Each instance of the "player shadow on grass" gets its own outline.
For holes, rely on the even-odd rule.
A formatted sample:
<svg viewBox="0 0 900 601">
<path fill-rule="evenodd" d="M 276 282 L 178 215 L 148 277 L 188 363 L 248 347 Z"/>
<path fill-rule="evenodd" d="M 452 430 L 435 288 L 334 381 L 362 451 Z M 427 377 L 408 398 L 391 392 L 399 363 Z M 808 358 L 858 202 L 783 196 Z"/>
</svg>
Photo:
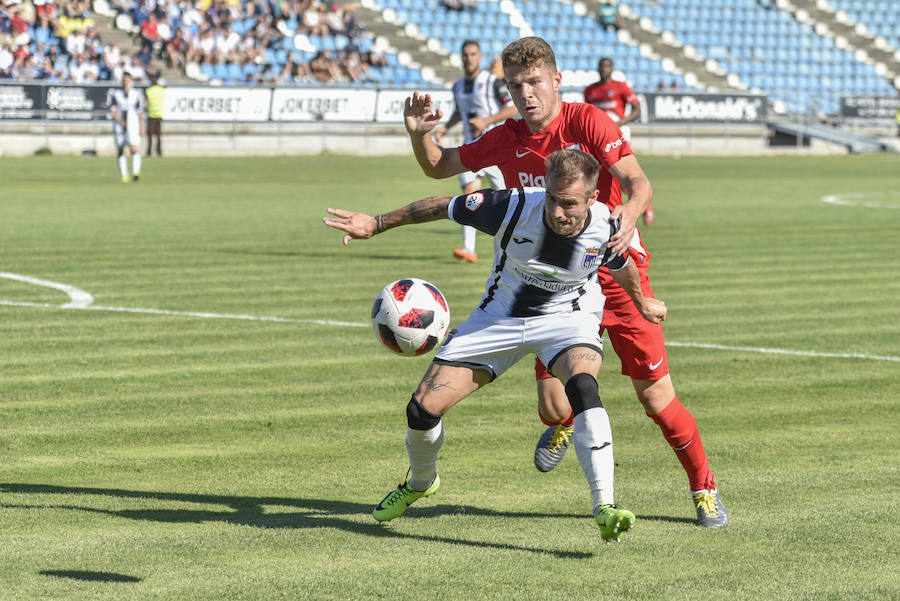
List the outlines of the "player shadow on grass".
<svg viewBox="0 0 900 601">
<path fill-rule="evenodd" d="M 138 520 L 166 523 L 192 523 L 217 522 L 261 528 L 331 528 L 373 537 L 389 537 L 500 550 L 508 550 L 547 554 L 566 559 L 584 559 L 592 557 L 592 553 L 515 545 L 430 535 L 409 534 L 396 530 L 394 525 L 380 524 L 373 521 L 371 515 L 372 505 L 331 500 L 276 497 L 245 497 L 48 485 L 0 483 L 0 493 L 44 495 L 95 495 L 104 497 L 189 503 L 227 506 L 231 509 L 225 511 L 184 509 L 132 509 L 112 510 L 78 504 L 62 503 L 20 504 L 0 503 L 0 508 L 21 509 L 64 509 Z M 433 505 L 413 508 L 403 519 L 456 515 L 541 519 L 546 518 L 574 518 L 582 515 L 523 512 L 505 512 L 464 505 Z M 266 513 L 263 506 L 298 508 L 302 511 Z"/>
</svg>

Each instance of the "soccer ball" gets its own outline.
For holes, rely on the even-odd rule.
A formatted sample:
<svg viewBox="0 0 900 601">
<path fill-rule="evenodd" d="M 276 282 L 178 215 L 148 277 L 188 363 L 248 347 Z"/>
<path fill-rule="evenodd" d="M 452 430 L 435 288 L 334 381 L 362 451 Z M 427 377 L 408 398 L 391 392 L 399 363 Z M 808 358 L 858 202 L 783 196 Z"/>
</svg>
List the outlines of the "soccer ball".
<svg viewBox="0 0 900 601">
<path fill-rule="evenodd" d="M 435 348 L 445 337 L 449 328 L 450 314 L 447 302 L 436 286 L 419 278 L 404 278 L 388 285 L 378 294 L 373 305 L 371 314 L 372 324 L 375 336 L 384 346 L 396 353 L 406 356 L 418 356 Z"/>
</svg>

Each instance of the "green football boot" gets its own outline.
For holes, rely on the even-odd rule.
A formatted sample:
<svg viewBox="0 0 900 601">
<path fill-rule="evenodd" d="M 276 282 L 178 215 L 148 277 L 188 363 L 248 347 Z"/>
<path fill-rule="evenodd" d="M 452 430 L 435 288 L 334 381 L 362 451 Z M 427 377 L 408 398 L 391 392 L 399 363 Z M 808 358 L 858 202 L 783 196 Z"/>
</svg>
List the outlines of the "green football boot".
<svg viewBox="0 0 900 601">
<path fill-rule="evenodd" d="M 436 475 L 432 484 L 424 491 L 416 491 L 411 488 L 408 480 L 400 485 L 385 496 L 383 500 L 373 509 L 373 516 L 377 521 L 382 522 L 391 520 L 401 516 L 407 509 L 410 505 L 420 498 L 432 495 L 437 491 L 440 485 L 440 478 Z"/>
<path fill-rule="evenodd" d="M 620 541 L 620 535 L 632 528 L 634 526 L 636 518 L 632 512 L 618 508 L 614 505 L 610 504 L 603 504 L 599 506 L 595 519 L 600 529 L 603 540 L 608 543 Z"/>
</svg>

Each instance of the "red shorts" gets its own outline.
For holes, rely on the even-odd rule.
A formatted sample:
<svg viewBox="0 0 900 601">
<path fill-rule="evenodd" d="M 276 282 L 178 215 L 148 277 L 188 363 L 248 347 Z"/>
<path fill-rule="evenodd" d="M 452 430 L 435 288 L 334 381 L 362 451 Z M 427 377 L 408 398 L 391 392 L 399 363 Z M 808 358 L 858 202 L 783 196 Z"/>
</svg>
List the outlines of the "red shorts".
<svg viewBox="0 0 900 601">
<path fill-rule="evenodd" d="M 598 273 L 606 298 L 601 328 L 607 332 L 614 350 L 622 364 L 621 373 L 634 379 L 653 381 L 661 379 L 669 373 L 662 325 L 647 322 L 635 307 L 629 296 L 614 280 L 606 268 L 601 268 Z M 654 297 L 647 273 L 649 266 L 649 253 L 642 254 L 630 248 L 630 257 L 637 267 L 640 275 L 641 288 L 645 296 Z M 536 379 L 552 377 L 541 362 L 536 359 L 535 367 Z"/>
</svg>

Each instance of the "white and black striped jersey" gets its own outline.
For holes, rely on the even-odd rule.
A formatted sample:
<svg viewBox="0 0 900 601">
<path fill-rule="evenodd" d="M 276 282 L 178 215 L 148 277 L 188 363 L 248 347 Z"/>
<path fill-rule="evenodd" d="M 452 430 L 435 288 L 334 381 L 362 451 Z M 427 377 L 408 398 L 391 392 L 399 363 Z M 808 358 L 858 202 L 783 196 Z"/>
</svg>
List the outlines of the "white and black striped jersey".
<svg viewBox="0 0 900 601">
<path fill-rule="evenodd" d="M 144 93 L 139 89 L 132 87 L 126 95 L 123 88 L 113 88 L 109 90 L 107 98 L 107 107 L 111 109 L 115 108 L 119 117 L 127 122 L 131 119 L 138 119 L 145 111 L 145 100 Z"/>
<path fill-rule="evenodd" d="M 504 107 L 512 103 L 505 80 L 497 77 L 489 71 L 482 70 L 471 80 L 464 77 L 458 80 L 453 86 L 453 93 L 455 112 L 459 113 L 463 129 L 463 138 L 465 143 L 471 142 L 474 138 L 469 119 L 475 117 L 483 118 L 496 114 Z M 488 126 L 485 131 L 489 130 L 500 123 L 495 123 Z"/>
<path fill-rule="evenodd" d="M 471 226 L 494 237 L 494 272 L 488 279 L 480 308 L 489 314 L 502 317 L 522 317 L 579 311 L 602 312 L 604 299 L 597 276 L 597 268 L 603 264 L 613 271 L 627 266 L 627 256 L 614 255 L 607 247 L 610 237 L 618 231 L 618 221 L 610 220 L 610 210 L 602 203 L 596 202 L 590 207 L 588 221 L 580 234 L 571 237 L 561 236 L 552 231 L 544 219 L 545 190 L 541 188 L 521 188 L 512 190 L 483 190 L 452 198 L 448 210 L 450 219 L 458 223 Z"/>
</svg>

